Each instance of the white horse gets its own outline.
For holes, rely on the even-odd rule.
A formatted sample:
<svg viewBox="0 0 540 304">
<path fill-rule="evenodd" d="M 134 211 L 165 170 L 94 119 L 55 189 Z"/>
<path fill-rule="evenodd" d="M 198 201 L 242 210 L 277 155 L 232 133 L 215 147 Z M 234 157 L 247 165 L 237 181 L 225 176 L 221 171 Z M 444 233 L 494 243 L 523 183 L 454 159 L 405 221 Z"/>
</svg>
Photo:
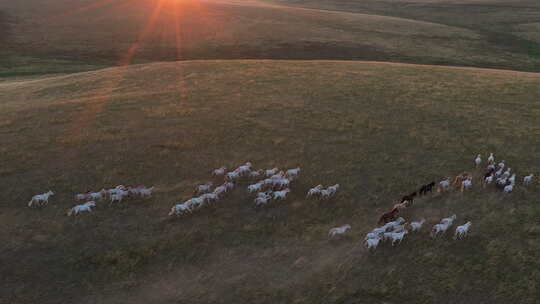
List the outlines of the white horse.
<svg viewBox="0 0 540 304">
<path fill-rule="evenodd" d="M 258 183 L 250 185 L 247 188 L 249 193 L 257 192 L 260 191 L 263 185 L 263 183 L 262 182 L 258 182 Z"/>
<path fill-rule="evenodd" d="M 334 185 L 327 188 L 327 192 L 328 190 L 331 196 L 335 195 L 337 191 L 340 187 L 339 183 Z"/>
<path fill-rule="evenodd" d="M 139 195 L 144 198 L 148 198 L 152 196 L 152 193 L 155 188 L 153 187 L 148 188 L 142 187 L 144 188 L 139 189 Z"/>
<path fill-rule="evenodd" d="M 90 193 L 88 195 L 90 199 L 95 200 L 101 200 L 105 197 L 106 193 L 106 190 L 104 189 L 100 190 L 102 191 Z"/>
<path fill-rule="evenodd" d="M 271 195 L 265 194 L 261 195 L 258 195 L 256 199 L 255 197 L 254 203 L 255 201 L 256 206 L 265 205 L 272 199 Z"/>
<path fill-rule="evenodd" d="M 46 205 L 50 196 L 54 195 L 54 192 L 50 190 L 48 192 L 41 194 L 36 195 L 32 197 L 28 204 L 28 207 L 31 207 L 35 205 L 33 204 L 38 204 L 38 206 Z"/>
<path fill-rule="evenodd" d="M 313 196 L 317 196 L 321 195 L 321 191 L 323 186 L 319 184 L 320 185 L 315 186 L 315 187 L 310 189 L 307 193 L 306 198 L 312 197 Z"/>
<path fill-rule="evenodd" d="M 330 229 L 328 236 L 332 240 L 335 236 L 344 234 L 347 230 L 351 229 L 351 225 L 348 224 Z"/>
<path fill-rule="evenodd" d="M 531 184 L 534 176 L 535 175 L 531 173 L 530 175 L 524 177 L 523 179 L 523 183 L 524 185 L 528 185 Z"/>
<path fill-rule="evenodd" d="M 225 174 L 226 168 L 227 167 L 223 167 L 213 170 L 212 175 L 213 176 L 223 176 Z"/>
<path fill-rule="evenodd" d="M 128 195 L 128 191 L 126 191 L 118 189 L 118 190 L 111 194 L 110 203 L 111 204 L 114 202 L 120 202 L 122 201 L 124 197 Z"/>
<path fill-rule="evenodd" d="M 392 240 L 392 246 L 394 246 L 396 242 L 399 244 L 400 244 L 404 237 L 408 232 L 409 231 L 405 230 L 401 232 L 392 232 L 390 237 Z"/>
<path fill-rule="evenodd" d="M 368 250 L 375 250 L 379 244 L 381 240 L 381 238 L 379 237 L 377 238 L 372 238 L 365 240 L 365 244 Z"/>
<path fill-rule="evenodd" d="M 92 207 L 96 207 L 96 203 L 94 201 L 90 201 L 86 203 L 81 205 L 77 205 L 70 209 L 68 213 L 68 216 L 74 215 L 78 215 L 79 213 L 86 212 L 90 212 L 92 211 Z"/>
<path fill-rule="evenodd" d="M 411 229 L 412 232 L 416 232 L 420 230 L 425 222 L 425 219 L 421 219 L 423 220 L 416 222 L 412 222 L 410 223 Z"/>
<path fill-rule="evenodd" d="M 451 225 L 451 223 L 447 222 L 443 223 L 442 223 L 434 225 L 432 229 L 431 235 L 434 239 L 435 238 L 440 234 L 443 235 L 448 229 Z"/>
<path fill-rule="evenodd" d="M 198 186 L 196 192 L 198 194 L 206 193 L 211 191 L 211 187 L 213 186 L 213 182 L 212 184 L 211 182 L 206 184 L 200 185 Z"/>
<path fill-rule="evenodd" d="M 267 178 L 268 177 L 269 177 L 277 173 L 279 169 L 277 168 L 272 168 L 274 169 L 269 169 L 264 171 L 264 172 Z"/>
<path fill-rule="evenodd" d="M 187 212 L 191 213 L 192 211 L 190 207 L 190 206 L 185 203 L 181 204 L 178 204 L 172 207 L 168 215 L 170 216 L 173 215 L 177 215 L 177 216 Z"/>
<path fill-rule="evenodd" d="M 75 196 L 75 200 L 80 201 L 87 200 L 89 198 L 89 194 L 87 193 L 82 193 L 80 194 L 76 194 Z"/>
<path fill-rule="evenodd" d="M 285 189 L 285 190 L 273 192 L 273 198 L 274 200 L 285 199 L 287 195 L 290 191 L 290 189 Z"/>
<path fill-rule="evenodd" d="M 287 170 L 286 172 L 286 176 L 290 178 L 292 180 L 297 178 L 300 172 L 300 168 L 298 167 L 296 168 Z"/>
<path fill-rule="evenodd" d="M 473 224 L 469 221 L 463 225 L 457 227 L 454 235 L 454 239 L 461 239 L 467 236 L 468 231 L 470 227 Z"/>
<path fill-rule="evenodd" d="M 475 161 L 476 167 L 477 167 L 481 164 L 482 160 L 481 158 L 481 154 L 478 154 L 474 161 Z"/>
</svg>

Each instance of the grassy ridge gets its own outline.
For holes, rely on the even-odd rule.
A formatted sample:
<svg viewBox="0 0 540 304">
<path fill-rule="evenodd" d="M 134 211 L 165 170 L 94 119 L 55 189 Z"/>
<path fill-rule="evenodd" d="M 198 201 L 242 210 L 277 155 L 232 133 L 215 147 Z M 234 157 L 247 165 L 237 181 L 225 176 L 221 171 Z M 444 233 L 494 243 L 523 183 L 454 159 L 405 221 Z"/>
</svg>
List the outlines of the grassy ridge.
<svg viewBox="0 0 540 304">
<path fill-rule="evenodd" d="M 472 299 L 492 303 L 534 303 L 537 297 L 539 234 L 538 184 L 503 198 L 497 191 L 477 189 L 461 197 L 458 193 L 421 199 L 403 215 L 412 221 L 424 216 L 430 223 L 456 212 L 461 223 L 472 219 L 474 231 L 466 242 L 430 241 L 426 232 L 406 239 L 398 249 L 383 248 L 371 257 L 358 245 L 365 232 L 374 227 L 377 216 L 389 207 L 395 199 L 426 182 L 471 169 L 475 153 L 493 151 L 522 176 L 539 167 L 537 156 L 540 77 L 534 74 L 503 71 L 376 63 L 279 61 L 210 61 L 140 65 L 27 81 L 6 81 L 0 84 L 1 111 L 0 133 L 5 144 L 1 148 L 0 168 L 4 189 L 0 194 L 0 236 L 3 240 L 0 291 L 6 303 L 53 302 L 162 303 L 276 303 L 381 302 L 426 303 L 468 303 Z M 224 164 L 231 167 L 249 160 L 257 167 L 303 167 L 302 177 L 287 201 L 258 210 L 242 188 L 220 205 L 179 220 L 165 217 L 172 203 L 189 198 L 196 184 L 208 180 L 210 170 Z M 159 190 L 152 199 L 111 207 L 99 206 L 94 214 L 71 218 L 65 217 L 74 193 L 118 184 L 157 186 Z M 305 201 L 305 190 L 318 183 L 340 183 L 344 189 L 332 202 Z M 28 210 L 25 205 L 30 195 L 51 188 L 58 194 L 44 210 Z M 354 227 L 348 237 L 338 243 L 325 240 L 328 228 L 347 223 Z"/>
</svg>

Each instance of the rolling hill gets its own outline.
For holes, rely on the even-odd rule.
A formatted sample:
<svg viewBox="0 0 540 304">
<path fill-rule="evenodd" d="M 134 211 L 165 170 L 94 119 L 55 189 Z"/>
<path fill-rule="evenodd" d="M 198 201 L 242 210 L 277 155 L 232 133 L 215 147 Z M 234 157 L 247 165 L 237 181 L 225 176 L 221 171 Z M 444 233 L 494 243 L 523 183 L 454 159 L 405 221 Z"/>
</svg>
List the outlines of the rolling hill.
<svg viewBox="0 0 540 304">
<path fill-rule="evenodd" d="M 539 70 L 540 50 L 540 3 L 532 0 L 267 0 L 263 1 L 205 0 L 0 0 L 0 228 L 0 304 L 9 303 L 436 303 L 538 303 L 540 274 L 539 208 L 540 78 Z M 255 209 L 252 195 L 246 194 L 246 179 L 222 202 L 177 219 L 166 216 L 172 205 L 190 199 L 196 186 L 212 180 L 210 171 L 223 165 L 233 168 L 250 160 L 256 168 L 303 168 L 287 200 Z M 423 232 L 409 235 L 396 249 L 386 244 L 370 254 L 362 245 L 365 234 L 375 227 L 378 216 L 392 207 L 396 200 L 427 183 L 470 170 L 475 175 L 474 189 L 461 195 L 458 191 L 422 197 L 400 214 L 409 221 L 427 219 Z M 111 206 L 101 201 L 93 213 L 67 218 L 74 194 L 119 185 L 155 185 L 156 191 L 152 199 L 136 199 Z M 475 154 L 491 152 L 505 161 L 519 176 L 535 173 L 535 183 L 505 195 L 492 188 L 482 189 L 478 180 L 483 171 L 472 166 Z M 458 224 L 473 221 L 471 236 L 462 241 L 429 239 L 428 229 L 442 218 L 456 213 Z M 306 200 L 305 191 L 318 184 L 336 184 L 342 185 L 337 197 L 326 201 Z M 29 209 L 26 204 L 32 195 L 50 190 L 56 192 L 47 208 Z M 328 241 L 328 229 L 345 224 L 353 226 L 343 239 Z"/>
<path fill-rule="evenodd" d="M 351 61 L 207 60 L 136 65 L 26 80 L 10 79 L 0 82 L 0 132 L 3 144 L 0 148 L 1 203 L 0 303 L 446 303 L 534 303 L 538 300 L 539 200 L 540 184 L 518 188 L 510 195 L 477 186 L 468 193 L 435 194 L 419 200 L 401 214 L 409 220 L 427 218 L 428 227 L 443 217 L 456 213 L 460 224 L 471 219 L 473 226 L 470 238 L 456 243 L 448 237 L 433 242 L 426 232 L 408 236 L 397 248 L 384 246 L 371 255 L 360 245 L 365 233 L 374 227 L 378 215 L 392 206 L 394 201 L 425 183 L 467 170 L 475 172 L 472 160 L 477 153 L 493 152 L 521 176 L 538 170 L 540 75 L 532 73 L 484 69 Z M 172 204 L 190 198 L 196 185 L 209 180 L 211 170 L 222 165 L 233 167 L 250 160 L 258 168 L 302 166 L 301 176 L 288 200 L 257 209 L 245 191 L 246 182 L 222 203 L 179 219 L 166 217 Z M 113 206 L 100 203 L 94 213 L 73 218 L 65 215 L 74 194 L 119 184 L 157 186 L 153 199 L 132 201 Z M 336 199 L 321 202 L 305 200 L 306 189 L 320 183 L 343 185 Z M 26 208 L 29 196 L 49 189 L 56 192 L 48 207 L 38 210 Z M 327 241 L 328 229 L 347 223 L 353 227 L 347 238 L 334 242 Z"/>
<path fill-rule="evenodd" d="M 347 2 L 315 1 L 270 3 L 251 1 L 108 0 L 102 1 L 33 0 L 24 2 L 0 0 L 0 23 L 3 27 L 0 66 L 0 75 L 5 77 L 55 73 L 66 73 L 96 69 L 111 66 L 159 61 L 206 59 L 318 59 L 372 60 L 429 64 L 489 67 L 533 71 L 537 71 L 540 46 L 529 36 L 530 26 L 521 25 L 540 21 L 540 8 L 536 5 L 513 9 L 519 12 L 509 25 L 504 9 L 494 4 L 483 4 L 489 12 L 470 10 L 468 6 L 440 2 L 428 4 L 411 3 L 404 1 L 363 1 Z M 467 24 L 466 20 L 475 20 L 475 24 Z"/>
</svg>

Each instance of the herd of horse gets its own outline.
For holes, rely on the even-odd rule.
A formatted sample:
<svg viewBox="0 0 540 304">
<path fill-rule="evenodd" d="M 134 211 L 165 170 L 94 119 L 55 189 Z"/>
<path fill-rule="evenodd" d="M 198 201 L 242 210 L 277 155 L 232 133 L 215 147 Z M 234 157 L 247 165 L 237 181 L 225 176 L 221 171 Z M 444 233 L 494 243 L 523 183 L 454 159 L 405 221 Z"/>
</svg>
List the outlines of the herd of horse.
<svg viewBox="0 0 540 304">
<path fill-rule="evenodd" d="M 421 186 L 419 190 L 403 196 L 393 208 L 389 211 L 384 213 L 379 217 L 378 224 L 381 225 L 397 220 L 400 210 L 408 207 L 412 205 L 416 196 L 423 196 L 433 192 L 433 189 L 437 183 L 433 182 Z M 463 191 L 463 181 L 468 179 L 472 179 L 472 174 L 467 172 L 463 172 L 455 177 L 453 183 L 452 183 L 454 187 L 459 188 Z M 439 192 L 444 191 L 440 186 L 438 189 Z"/>
</svg>

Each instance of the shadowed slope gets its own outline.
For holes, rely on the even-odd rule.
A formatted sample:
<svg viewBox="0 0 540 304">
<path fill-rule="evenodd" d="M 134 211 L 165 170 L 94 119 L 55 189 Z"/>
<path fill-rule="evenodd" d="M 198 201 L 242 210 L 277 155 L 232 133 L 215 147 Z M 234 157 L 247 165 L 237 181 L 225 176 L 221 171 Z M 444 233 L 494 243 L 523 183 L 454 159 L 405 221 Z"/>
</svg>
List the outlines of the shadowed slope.
<svg viewBox="0 0 540 304">
<path fill-rule="evenodd" d="M 540 56 L 540 43 L 537 38 L 536 24 L 540 21 L 540 2 L 533 0 L 366 0 L 360 1 L 322 0 L 271 0 L 267 2 L 279 5 L 316 9 L 349 12 L 398 17 L 418 21 L 425 21 L 472 31 L 479 35 L 484 43 L 483 48 L 476 50 L 475 55 L 489 56 L 488 53 L 496 52 L 502 55 L 492 59 L 491 64 L 478 62 L 477 66 L 496 67 L 534 71 L 538 71 Z M 416 63 L 426 63 L 417 58 Z"/>
</svg>

